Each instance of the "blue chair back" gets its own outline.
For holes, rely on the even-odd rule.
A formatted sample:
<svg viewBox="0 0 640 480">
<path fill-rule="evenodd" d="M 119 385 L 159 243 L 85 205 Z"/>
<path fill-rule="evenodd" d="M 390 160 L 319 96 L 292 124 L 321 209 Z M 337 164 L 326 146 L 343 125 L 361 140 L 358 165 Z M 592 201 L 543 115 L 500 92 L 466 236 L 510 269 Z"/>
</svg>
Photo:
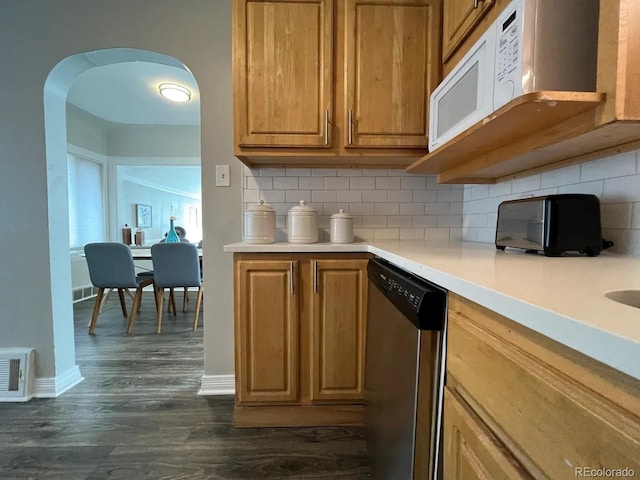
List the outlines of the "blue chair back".
<svg viewBox="0 0 640 480">
<path fill-rule="evenodd" d="M 152 245 L 151 250 L 155 283 L 157 287 L 163 288 L 182 287 L 197 287 L 201 286 L 201 278 L 199 258 L 199 253 L 195 244 L 184 242 L 177 243 L 160 243 Z"/>
<path fill-rule="evenodd" d="M 123 243 L 111 242 L 99 242 L 85 245 L 84 249 L 91 281 L 94 286 L 100 288 L 137 288 L 136 275 L 131 251 L 129 247 Z"/>
</svg>

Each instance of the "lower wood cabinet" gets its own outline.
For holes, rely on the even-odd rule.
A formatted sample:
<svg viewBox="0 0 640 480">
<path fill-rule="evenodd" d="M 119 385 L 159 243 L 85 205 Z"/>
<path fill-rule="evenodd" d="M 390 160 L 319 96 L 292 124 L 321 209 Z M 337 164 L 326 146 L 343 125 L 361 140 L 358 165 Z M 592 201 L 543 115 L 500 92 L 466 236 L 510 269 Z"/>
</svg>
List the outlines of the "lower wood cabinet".
<svg viewBox="0 0 640 480">
<path fill-rule="evenodd" d="M 362 404 L 364 400 L 364 373 L 367 285 L 366 267 L 368 254 L 234 254 L 236 397 L 235 417 L 237 426 L 275 426 L 361 424 L 362 420 Z"/>
<path fill-rule="evenodd" d="M 299 358 L 299 331 L 298 298 L 294 283 L 298 268 L 298 261 L 270 260 L 249 260 L 238 262 L 236 266 L 237 283 L 236 308 L 236 349 L 241 357 L 237 359 L 238 372 L 236 378 L 240 380 L 237 384 L 236 394 L 239 402 L 296 402 L 299 398 L 299 382 L 298 378 Z"/>
<path fill-rule="evenodd" d="M 312 294 L 310 298 L 311 327 L 310 336 L 311 383 L 310 400 L 315 401 L 352 401 L 361 402 L 364 398 L 364 363 L 367 290 L 366 259 L 326 259 L 312 261 L 312 268 L 314 277 Z"/>
<path fill-rule="evenodd" d="M 511 455 L 464 401 L 459 398 L 455 392 L 446 387 L 444 401 L 444 406 L 446 414 L 444 418 L 445 458 L 443 477 L 448 480 L 504 480 L 529 479 L 533 478 Z"/>
<path fill-rule="evenodd" d="M 640 381 L 632 378 L 472 302 L 451 294 L 449 304 L 446 394 L 444 418 L 444 472 L 447 479 L 498 478 L 542 478 L 559 479 L 574 478 L 589 469 L 629 469 L 640 473 Z"/>
</svg>

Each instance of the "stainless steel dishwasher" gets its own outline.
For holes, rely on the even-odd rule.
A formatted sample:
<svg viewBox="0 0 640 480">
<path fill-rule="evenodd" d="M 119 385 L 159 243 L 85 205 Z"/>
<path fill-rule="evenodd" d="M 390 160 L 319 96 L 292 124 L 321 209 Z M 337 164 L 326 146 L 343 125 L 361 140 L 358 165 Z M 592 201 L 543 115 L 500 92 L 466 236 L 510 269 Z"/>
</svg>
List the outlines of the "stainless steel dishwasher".
<svg viewBox="0 0 640 480">
<path fill-rule="evenodd" d="M 369 277 L 365 390 L 365 421 L 367 446 L 371 467 L 371 478 L 377 480 L 435 480 L 441 478 L 441 442 L 442 400 L 444 384 L 447 294 L 446 290 L 376 257 L 368 262 L 368 279 Z"/>
</svg>

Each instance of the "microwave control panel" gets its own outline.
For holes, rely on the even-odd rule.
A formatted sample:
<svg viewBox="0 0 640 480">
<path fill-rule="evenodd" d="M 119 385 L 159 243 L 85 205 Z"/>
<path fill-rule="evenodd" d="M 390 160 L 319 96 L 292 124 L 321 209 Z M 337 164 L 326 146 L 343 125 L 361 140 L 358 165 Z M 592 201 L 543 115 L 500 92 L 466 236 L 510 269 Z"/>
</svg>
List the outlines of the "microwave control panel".
<svg viewBox="0 0 640 480">
<path fill-rule="evenodd" d="M 521 51 L 524 7 L 523 9 L 523 0 L 512 3 L 502 14 L 496 23 L 496 54 L 495 58 L 496 64 L 494 82 L 494 99 L 493 106 L 496 110 L 517 96 L 523 93 L 522 78 L 522 56 Z"/>
<path fill-rule="evenodd" d="M 517 30 L 516 14 L 515 10 L 508 19 L 502 24 L 502 30 L 499 35 L 497 50 L 497 69 L 496 74 L 499 82 L 509 73 L 513 72 L 517 67 L 519 55 L 519 38 Z"/>
</svg>

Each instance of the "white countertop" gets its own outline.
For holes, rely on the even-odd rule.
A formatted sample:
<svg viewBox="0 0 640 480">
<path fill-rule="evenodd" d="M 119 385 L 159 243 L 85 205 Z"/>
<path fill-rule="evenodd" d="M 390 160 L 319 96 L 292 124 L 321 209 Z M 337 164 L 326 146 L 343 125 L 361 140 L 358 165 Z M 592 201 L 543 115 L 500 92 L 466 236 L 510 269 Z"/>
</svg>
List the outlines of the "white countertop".
<svg viewBox="0 0 640 480">
<path fill-rule="evenodd" d="M 326 243 L 308 244 L 279 243 L 265 245 L 233 244 L 223 247 L 228 252 L 370 252 L 462 296 L 640 380 L 640 309 L 620 304 L 605 297 L 607 291 L 623 289 L 640 289 L 640 258 L 620 256 L 604 252 L 598 257 L 577 256 L 553 258 L 516 251 L 498 252 L 492 244 L 461 242 L 399 241 L 374 241 L 376 242 L 335 245 Z"/>
</svg>

